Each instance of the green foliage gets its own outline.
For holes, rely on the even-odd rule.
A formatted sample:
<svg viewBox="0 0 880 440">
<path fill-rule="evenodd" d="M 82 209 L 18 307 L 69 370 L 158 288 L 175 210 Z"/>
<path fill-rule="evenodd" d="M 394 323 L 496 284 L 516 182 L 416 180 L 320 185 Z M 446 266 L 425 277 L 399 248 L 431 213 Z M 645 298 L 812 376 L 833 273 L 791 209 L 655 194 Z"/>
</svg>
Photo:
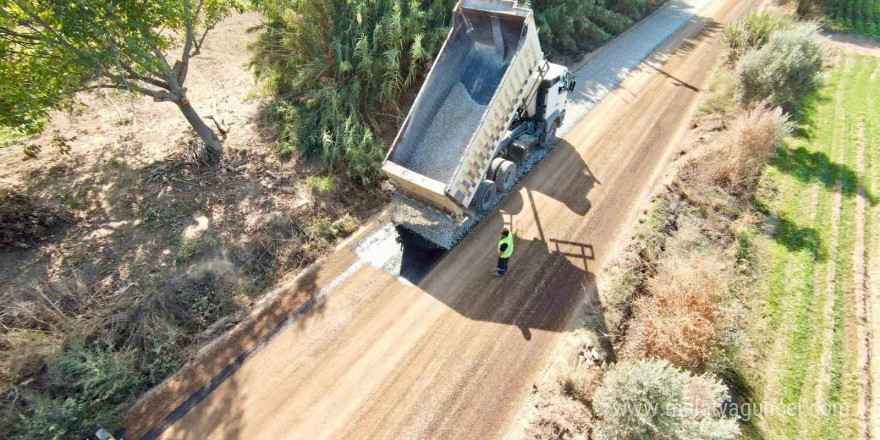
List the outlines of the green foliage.
<svg viewBox="0 0 880 440">
<path fill-rule="evenodd" d="M 711 376 L 694 376 L 671 365 L 667 360 L 615 364 L 606 374 L 602 385 L 593 396 L 593 409 L 602 420 L 602 424 L 596 429 L 597 438 L 603 439 L 626 440 L 646 439 L 665 440 L 732 439 L 740 433 L 736 420 L 720 416 L 720 404 L 729 398 L 729 392 L 725 386 Z"/>
<path fill-rule="evenodd" d="M 150 386 L 158 384 L 181 367 L 183 362 L 180 350 L 180 344 L 184 337 L 184 332 L 177 326 L 162 319 L 156 319 L 149 327 L 150 331 L 144 336 L 145 355 L 141 357 L 140 369 L 145 378 L 146 383 Z"/>
<path fill-rule="evenodd" d="M 819 85 L 818 77 L 823 63 L 823 50 L 821 44 L 816 40 L 817 26 L 810 24 L 801 24 L 794 29 L 777 31 L 772 33 L 767 44 L 759 49 L 750 51 L 740 61 L 737 68 L 737 95 L 740 101 L 747 104 L 767 100 L 772 106 L 780 106 L 789 111 L 804 97 L 815 91 Z"/>
<path fill-rule="evenodd" d="M 724 57 L 726 63 L 734 64 L 749 51 L 763 47 L 769 40 L 772 32 L 794 28 L 794 22 L 785 16 L 764 11 L 759 13 L 753 11 L 747 16 L 728 25 L 723 32 Z"/>
<path fill-rule="evenodd" d="M 844 32 L 856 33 L 880 39 L 880 4 L 875 0 L 824 0 L 818 2 L 830 20 L 833 26 L 838 30 Z M 801 0 L 800 3 L 806 3 L 805 8 L 807 10 L 811 9 L 808 0 Z"/>
<path fill-rule="evenodd" d="M 337 185 L 337 178 L 334 176 L 308 176 L 305 181 L 306 186 L 309 190 L 314 191 L 320 194 L 328 194 L 334 191 Z"/>
<path fill-rule="evenodd" d="M 176 262 L 179 264 L 185 264 L 190 262 L 199 257 L 217 249 L 220 245 L 220 240 L 216 237 L 208 233 L 205 233 L 200 236 L 189 240 L 181 240 L 180 244 L 177 251 Z"/>
<path fill-rule="evenodd" d="M 12 440 L 61 439 L 82 437 L 97 424 L 107 425 L 119 422 L 130 405 L 146 387 L 135 366 L 134 352 L 115 352 L 109 344 L 103 341 L 97 341 L 89 344 L 77 344 L 61 352 L 49 361 L 48 373 L 52 398 L 45 395 L 33 396 L 27 413 L 22 416 L 21 425 Z"/>
<path fill-rule="evenodd" d="M 664 0 L 534 0 L 531 3 L 535 13 L 536 22 L 544 51 L 552 57 L 571 55 L 578 55 L 597 48 L 603 43 L 627 29 L 637 20 L 643 18 L 645 14 L 662 4 Z"/>
<path fill-rule="evenodd" d="M 276 92 L 283 100 L 275 106 L 275 113 L 283 125 L 278 152 L 284 156 L 296 148 L 312 154 L 364 184 L 375 182 L 386 147 L 376 134 L 390 121 L 396 127 L 396 118 L 382 120 L 382 114 L 399 114 L 398 101 L 417 86 L 443 41 L 454 0 L 347 0 L 328 2 L 317 0 L 296 1 L 264 0 L 258 4 L 269 20 L 256 47 L 255 63 L 258 74 L 270 78 Z"/>
<path fill-rule="evenodd" d="M 0 7 L 0 126 L 12 127 L 25 132 L 37 132 L 46 121 L 49 110 L 69 105 L 73 93 L 98 84 L 104 87 L 129 90 L 152 96 L 155 100 L 181 102 L 185 92 L 183 86 L 190 57 L 198 53 L 205 33 L 233 10 L 244 7 L 239 0 L 207 0 L 195 2 L 188 0 L 117 0 L 110 2 L 95 0 L 61 1 L 35 0 L 11 0 Z M 163 53 L 168 49 L 182 43 L 180 39 L 186 42 L 181 60 L 171 65 Z"/>
<path fill-rule="evenodd" d="M 19 130 L 15 130 L 8 127 L 0 126 L 0 149 L 1 149 L 23 142 L 25 138 Z"/>
</svg>

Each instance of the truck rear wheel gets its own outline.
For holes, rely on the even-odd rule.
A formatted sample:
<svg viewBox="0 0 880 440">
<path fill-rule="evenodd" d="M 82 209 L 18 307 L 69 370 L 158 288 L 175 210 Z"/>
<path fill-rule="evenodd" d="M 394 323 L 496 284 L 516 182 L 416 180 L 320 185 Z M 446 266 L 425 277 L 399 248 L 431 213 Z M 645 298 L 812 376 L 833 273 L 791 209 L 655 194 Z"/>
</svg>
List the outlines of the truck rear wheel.
<svg viewBox="0 0 880 440">
<path fill-rule="evenodd" d="M 494 173 L 493 179 L 498 187 L 498 191 L 505 192 L 511 189 L 514 185 L 516 181 L 516 163 L 502 159 Z"/>
<path fill-rule="evenodd" d="M 473 203 L 476 209 L 481 212 L 487 211 L 491 208 L 497 193 L 497 186 L 494 181 L 486 179 L 481 182 L 478 187 L 474 198 Z"/>
</svg>

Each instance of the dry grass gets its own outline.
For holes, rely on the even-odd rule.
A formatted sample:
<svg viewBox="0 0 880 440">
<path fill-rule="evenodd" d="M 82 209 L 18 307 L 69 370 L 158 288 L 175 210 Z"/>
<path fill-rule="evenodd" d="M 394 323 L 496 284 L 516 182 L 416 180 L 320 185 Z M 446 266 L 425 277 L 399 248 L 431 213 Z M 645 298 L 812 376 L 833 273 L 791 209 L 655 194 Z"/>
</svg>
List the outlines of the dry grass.
<svg viewBox="0 0 880 440">
<path fill-rule="evenodd" d="M 651 296 L 639 298 L 634 305 L 635 314 L 629 329 L 623 351 L 624 357 L 632 359 L 644 359 L 663 358 L 680 367 L 695 369 L 705 365 L 710 359 L 713 345 L 717 342 L 721 331 L 718 302 L 727 288 L 727 282 L 716 259 L 702 257 L 697 261 L 682 261 L 671 256 L 664 261 L 658 274 L 648 282 Z"/>
<path fill-rule="evenodd" d="M 563 374 L 558 378 L 559 383 L 564 393 L 570 397 L 590 407 L 593 394 L 601 382 L 602 370 L 591 365 L 588 366 L 582 365 Z"/>
<path fill-rule="evenodd" d="M 713 155 L 708 167 L 711 171 L 711 177 L 716 182 L 739 194 L 748 193 L 753 189 L 763 167 L 775 154 L 785 137 L 791 133 L 792 125 L 783 113 L 781 108 L 769 108 L 762 103 L 738 116 L 729 133 L 730 144 L 724 153 Z"/>
</svg>

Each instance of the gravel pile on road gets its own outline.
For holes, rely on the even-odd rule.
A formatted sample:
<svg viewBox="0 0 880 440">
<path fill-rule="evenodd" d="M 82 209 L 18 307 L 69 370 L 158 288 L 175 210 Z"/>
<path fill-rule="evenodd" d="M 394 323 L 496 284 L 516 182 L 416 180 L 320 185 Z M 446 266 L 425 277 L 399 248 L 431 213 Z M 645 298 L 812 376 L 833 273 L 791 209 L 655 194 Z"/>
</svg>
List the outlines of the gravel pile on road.
<svg viewBox="0 0 880 440">
<path fill-rule="evenodd" d="M 486 106 L 479 104 L 472 99 L 464 85 L 459 82 L 452 89 L 419 144 L 415 146 L 412 156 L 405 166 L 414 171 L 438 181 L 446 183 L 450 180 L 465 150 L 485 111 Z"/>
<path fill-rule="evenodd" d="M 574 73 L 577 83 L 576 90 L 569 95 L 565 121 L 556 133 L 560 136 L 565 135 L 593 109 L 602 99 L 619 86 L 621 82 L 663 43 L 667 39 L 678 30 L 711 0 L 673 0 L 649 17 L 637 24 L 626 33 L 599 49 L 587 63 Z"/>
</svg>

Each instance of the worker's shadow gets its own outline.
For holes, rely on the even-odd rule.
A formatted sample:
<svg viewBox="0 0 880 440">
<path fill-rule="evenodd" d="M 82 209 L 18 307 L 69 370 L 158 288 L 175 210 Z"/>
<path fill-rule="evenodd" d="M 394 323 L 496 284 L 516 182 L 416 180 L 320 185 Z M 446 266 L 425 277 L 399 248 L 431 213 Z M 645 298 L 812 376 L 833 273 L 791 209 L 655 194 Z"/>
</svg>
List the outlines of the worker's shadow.
<svg viewBox="0 0 880 440">
<path fill-rule="evenodd" d="M 461 278 L 452 282 L 441 276 L 435 278 L 431 269 L 414 282 L 423 290 L 469 319 L 508 324 L 518 327 L 525 339 L 531 340 L 533 330 L 564 331 L 573 313 L 581 303 L 594 308 L 600 319 L 592 319 L 590 325 L 598 334 L 607 334 L 594 273 L 595 255 L 592 245 L 572 239 L 554 238 L 556 230 L 547 230 L 536 210 L 533 193 L 538 192 L 562 202 L 573 212 L 583 217 L 591 207 L 587 197 L 592 188 L 598 183 L 579 154 L 568 142 L 561 141 L 554 151 L 500 205 L 496 212 L 486 217 L 462 243 L 448 254 L 436 255 L 414 249 L 409 251 L 413 257 L 435 259 L 437 273 L 462 273 Z M 515 251 L 506 276 L 500 279 L 492 275 L 497 242 L 503 226 L 515 233 Z M 534 221 L 527 239 L 520 231 L 519 219 L 530 218 Z M 529 208 L 525 209 L 525 198 L 529 198 Z"/>
</svg>

